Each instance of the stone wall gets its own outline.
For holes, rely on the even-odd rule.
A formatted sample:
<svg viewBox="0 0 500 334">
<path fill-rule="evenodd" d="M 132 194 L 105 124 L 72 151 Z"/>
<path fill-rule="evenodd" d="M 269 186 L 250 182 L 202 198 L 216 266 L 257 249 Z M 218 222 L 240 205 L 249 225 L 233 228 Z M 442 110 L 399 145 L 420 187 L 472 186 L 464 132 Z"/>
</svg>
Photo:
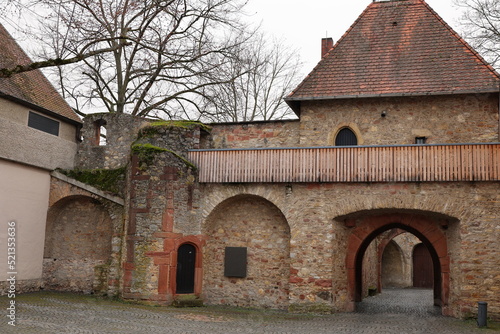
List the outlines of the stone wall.
<svg viewBox="0 0 500 334">
<path fill-rule="evenodd" d="M 281 121 L 276 121 L 243 123 L 213 124 L 210 133 L 202 136 L 200 148 L 205 149 L 216 149 L 253 148 L 278 147 L 295 147 L 299 145 L 299 140 L 300 122 L 297 120 L 285 120 Z"/>
<path fill-rule="evenodd" d="M 251 196 L 240 196 L 221 203 L 208 218 L 204 232 L 207 237 L 207 243 L 204 249 L 204 297 L 211 304 L 224 304 L 248 307 L 257 307 L 288 309 L 288 289 L 290 274 L 290 229 L 283 215 L 275 206 L 259 197 Z M 248 253 L 247 266 L 247 274 L 245 278 L 224 277 L 224 263 L 225 247 L 246 247 Z"/>
<path fill-rule="evenodd" d="M 138 130 L 149 123 L 147 120 L 126 114 L 110 113 L 101 113 L 87 115 L 84 120 L 84 125 L 81 131 L 83 139 L 79 146 L 76 158 L 76 168 L 83 169 L 114 169 L 125 166 L 128 162 L 130 158 L 131 146 L 137 135 Z M 106 145 L 99 145 L 99 130 L 100 126 L 104 126 L 106 130 Z"/>
<path fill-rule="evenodd" d="M 186 242 L 192 244 L 201 251 L 204 238 L 200 233 L 201 229 L 199 222 L 197 209 L 199 201 L 198 187 L 192 174 L 192 167 L 186 159 L 186 149 L 199 148 L 200 129 L 196 127 L 192 128 L 161 126 L 145 128 L 149 135 L 138 138 L 128 173 L 128 181 L 126 202 L 129 209 L 127 226 L 124 241 L 126 245 L 124 252 L 123 296 L 126 298 L 154 300 L 166 303 L 172 302 L 175 292 L 175 284 L 177 253 L 178 247 Z M 196 291 L 199 295 L 201 288 L 201 259 L 197 259 Z"/>
<path fill-rule="evenodd" d="M 120 267 L 123 227 L 123 201 L 58 173 L 54 172 L 51 179 L 51 188 L 45 236 L 45 247 L 43 263 L 43 287 L 48 290 L 69 291 L 104 294 L 114 296 L 118 294 L 121 271 Z"/>
<path fill-rule="evenodd" d="M 252 147 L 260 145 L 297 146 L 297 131 L 301 131 L 301 146 L 329 145 L 326 128 L 334 129 L 342 117 L 342 110 L 337 121 L 321 102 L 310 102 L 318 111 L 310 114 L 304 109 L 303 121 L 250 125 L 224 125 L 214 127 L 210 136 L 196 127 L 150 126 L 143 128 L 135 143 L 127 173 L 126 204 L 128 211 L 124 236 L 122 290 L 123 297 L 170 303 L 179 296 L 176 291 L 177 249 L 187 243 L 195 246 L 196 254 L 194 295 L 211 304 L 226 304 L 256 307 L 273 307 L 298 311 L 332 312 L 354 310 L 353 285 L 357 279 L 353 274 L 352 259 L 357 249 L 349 248 L 353 239 L 368 237 L 362 233 L 370 226 L 358 226 L 358 222 L 385 215 L 394 217 L 383 224 L 396 224 L 401 216 L 408 225 L 398 224 L 398 228 L 419 229 L 411 222 L 414 216 L 424 220 L 429 243 L 434 246 L 441 272 L 440 299 L 443 303 L 443 314 L 465 317 L 473 314 L 478 300 L 487 300 L 492 317 L 500 318 L 499 304 L 500 266 L 497 248 L 499 236 L 498 222 L 499 184 L 494 182 L 347 183 L 237 184 L 197 184 L 195 170 L 185 158 L 188 149 Z M 402 108 L 393 111 L 406 117 L 408 124 L 397 127 L 390 118 L 391 113 L 374 125 L 378 131 L 365 127 L 370 121 L 361 121 L 355 130 L 363 133 L 365 144 L 398 144 L 411 143 L 415 135 L 423 135 L 424 118 L 410 113 L 426 104 L 423 110 L 435 132 L 428 136 L 431 142 L 440 137 L 440 142 L 486 141 L 495 140 L 497 121 L 491 114 L 491 98 L 464 97 L 455 105 L 444 97 L 409 98 L 398 101 Z M 248 246 L 248 277 L 241 279 L 227 278 L 222 273 L 223 249 L 227 246 Z M 368 287 L 379 284 L 382 236 L 366 249 L 362 279 L 362 295 L 366 295 Z M 432 112 L 439 114 L 441 107 L 456 108 L 458 112 L 445 120 L 462 124 L 453 129 L 433 119 Z M 379 107 L 394 106 L 395 100 L 385 99 L 383 103 L 373 101 L 376 109 L 362 108 L 360 121 L 371 112 L 380 113 Z M 354 108 L 356 102 L 337 101 L 337 110 Z M 469 118 L 461 108 L 468 103 L 478 110 Z M 462 119 L 473 122 L 471 118 L 483 119 L 469 130 Z M 263 143 L 268 126 L 271 139 Z M 401 244 L 411 243 L 404 240 L 393 239 Z M 390 133 L 393 137 L 385 138 L 381 133 Z M 311 120 L 312 114 L 323 122 Z M 486 102 L 481 109 L 478 102 Z"/>
<path fill-rule="evenodd" d="M 404 288 L 413 286 L 413 250 L 415 246 L 421 242 L 416 236 L 401 229 L 393 229 L 384 233 L 379 237 L 380 241 L 378 252 L 381 266 L 381 276 L 379 284 L 379 289 L 390 288 L 395 287 Z"/>
<path fill-rule="evenodd" d="M 362 294 L 364 298 L 377 291 L 380 267 L 378 253 L 379 240 L 377 238 L 371 242 L 365 253 L 363 257 L 362 274 L 363 283 L 362 284 L 363 289 Z"/>
<path fill-rule="evenodd" d="M 107 265 L 111 254 L 111 238 L 113 234 L 112 222 L 106 209 L 98 203 L 93 203 L 93 199 L 85 197 L 61 201 L 51 208 L 47 222 L 44 258 L 44 280 L 45 288 L 51 290 L 74 291 L 89 293 L 94 292 L 94 267 Z"/>
<path fill-rule="evenodd" d="M 375 98 L 334 100 L 326 102 L 302 102 L 300 129 L 300 146 L 330 146 L 334 145 L 336 134 L 342 127 L 350 127 L 356 134 L 358 138 L 358 145 L 388 145 L 415 144 L 415 137 L 427 137 L 427 143 L 462 143 L 495 142 L 499 141 L 498 106 L 498 96 L 494 94 L 478 94 L 476 95 L 464 95 L 388 98 Z M 386 117 L 380 116 L 385 111 Z"/>
<path fill-rule="evenodd" d="M 461 317 L 472 315 L 479 299 L 488 301 L 490 314 L 496 318 L 500 317 L 498 306 L 500 302 L 497 290 L 500 285 L 500 262 L 496 248 L 499 231 L 495 218 L 498 214 L 499 186 L 496 182 L 461 183 L 370 184 L 259 184 L 233 185 L 209 184 L 201 185 L 201 205 L 204 224 L 213 224 L 211 213 L 218 205 L 226 200 L 242 194 L 259 196 L 271 202 L 283 213 L 290 228 L 290 280 L 289 309 L 318 309 L 318 305 L 324 310 L 341 311 L 350 310 L 347 287 L 348 283 L 346 260 L 348 254 L 347 243 L 352 227 L 341 218 L 350 213 L 358 213 L 362 216 L 391 212 L 401 212 L 409 215 L 418 214 L 423 215 L 436 222 L 436 228 L 446 236 L 445 251 L 449 257 L 449 272 L 443 273 L 443 279 L 449 278 L 444 287 L 449 296 L 446 314 Z M 449 225 L 440 226 L 442 217 L 456 217 L 457 221 L 451 219 Z M 207 302 L 216 302 L 217 296 L 211 295 Z M 247 287 L 241 286 L 241 294 L 245 292 Z"/>
</svg>

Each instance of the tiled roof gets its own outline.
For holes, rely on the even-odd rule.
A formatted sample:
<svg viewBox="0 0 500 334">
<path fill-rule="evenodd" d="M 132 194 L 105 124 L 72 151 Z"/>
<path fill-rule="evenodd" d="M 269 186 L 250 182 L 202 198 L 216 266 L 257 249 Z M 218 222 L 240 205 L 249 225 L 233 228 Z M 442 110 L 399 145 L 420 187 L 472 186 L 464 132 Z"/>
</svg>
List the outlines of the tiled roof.
<svg viewBox="0 0 500 334">
<path fill-rule="evenodd" d="M 499 74 L 489 65 L 422 0 L 394 0 L 391 1 L 372 2 L 349 29 L 297 88 L 285 99 L 297 111 L 297 101 L 313 99 L 329 99 L 353 97 L 388 96 L 442 94 L 477 92 L 497 92 L 499 88 Z"/>
<path fill-rule="evenodd" d="M 0 94 L 8 98 L 12 98 L 26 102 L 31 105 L 35 105 L 47 111 L 73 121 L 82 123 L 80 119 L 77 115 L 60 95 L 39 69 L 14 75 L 9 78 L 0 78 Z M 17 65 L 22 65 L 29 64 L 31 61 L 21 48 L 4 27 L 0 25 L 0 68 L 11 68 Z"/>
</svg>

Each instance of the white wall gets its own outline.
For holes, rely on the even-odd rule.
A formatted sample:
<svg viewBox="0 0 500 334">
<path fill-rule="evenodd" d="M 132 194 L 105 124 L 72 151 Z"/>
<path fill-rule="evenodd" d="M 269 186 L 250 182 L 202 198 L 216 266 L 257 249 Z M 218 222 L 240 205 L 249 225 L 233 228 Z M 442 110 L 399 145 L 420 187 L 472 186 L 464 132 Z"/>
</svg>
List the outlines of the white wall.
<svg viewBox="0 0 500 334">
<path fill-rule="evenodd" d="M 37 279 L 41 278 L 45 232 L 45 228 L 50 186 L 50 175 L 48 171 L 10 162 L 0 158 L 0 281 L 5 281 L 7 277 L 7 242 L 8 222 L 16 221 L 16 250 L 17 280 Z"/>
</svg>

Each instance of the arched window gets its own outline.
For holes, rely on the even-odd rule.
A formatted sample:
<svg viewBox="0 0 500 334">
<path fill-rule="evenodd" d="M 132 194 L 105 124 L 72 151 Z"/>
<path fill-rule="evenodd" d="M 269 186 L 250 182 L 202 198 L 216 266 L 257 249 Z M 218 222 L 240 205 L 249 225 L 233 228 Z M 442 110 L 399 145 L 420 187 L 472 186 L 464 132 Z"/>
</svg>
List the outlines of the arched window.
<svg viewBox="0 0 500 334">
<path fill-rule="evenodd" d="M 351 129 L 347 128 L 342 128 L 338 133 L 335 140 L 335 145 L 338 146 L 346 146 L 357 145 L 357 138 L 355 134 Z"/>
</svg>

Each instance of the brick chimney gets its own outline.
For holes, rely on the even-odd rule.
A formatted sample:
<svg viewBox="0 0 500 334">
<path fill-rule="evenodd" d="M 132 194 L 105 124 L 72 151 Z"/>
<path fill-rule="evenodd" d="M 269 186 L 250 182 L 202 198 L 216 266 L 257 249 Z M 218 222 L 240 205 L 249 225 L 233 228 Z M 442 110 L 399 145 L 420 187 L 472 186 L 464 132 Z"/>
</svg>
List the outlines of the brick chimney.
<svg viewBox="0 0 500 334">
<path fill-rule="evenodd" d="M 321 58 L 323 58 L 333 47 L 333 39 L 331 38 L 322 38 L 321 51 Z"/>
</svg>

